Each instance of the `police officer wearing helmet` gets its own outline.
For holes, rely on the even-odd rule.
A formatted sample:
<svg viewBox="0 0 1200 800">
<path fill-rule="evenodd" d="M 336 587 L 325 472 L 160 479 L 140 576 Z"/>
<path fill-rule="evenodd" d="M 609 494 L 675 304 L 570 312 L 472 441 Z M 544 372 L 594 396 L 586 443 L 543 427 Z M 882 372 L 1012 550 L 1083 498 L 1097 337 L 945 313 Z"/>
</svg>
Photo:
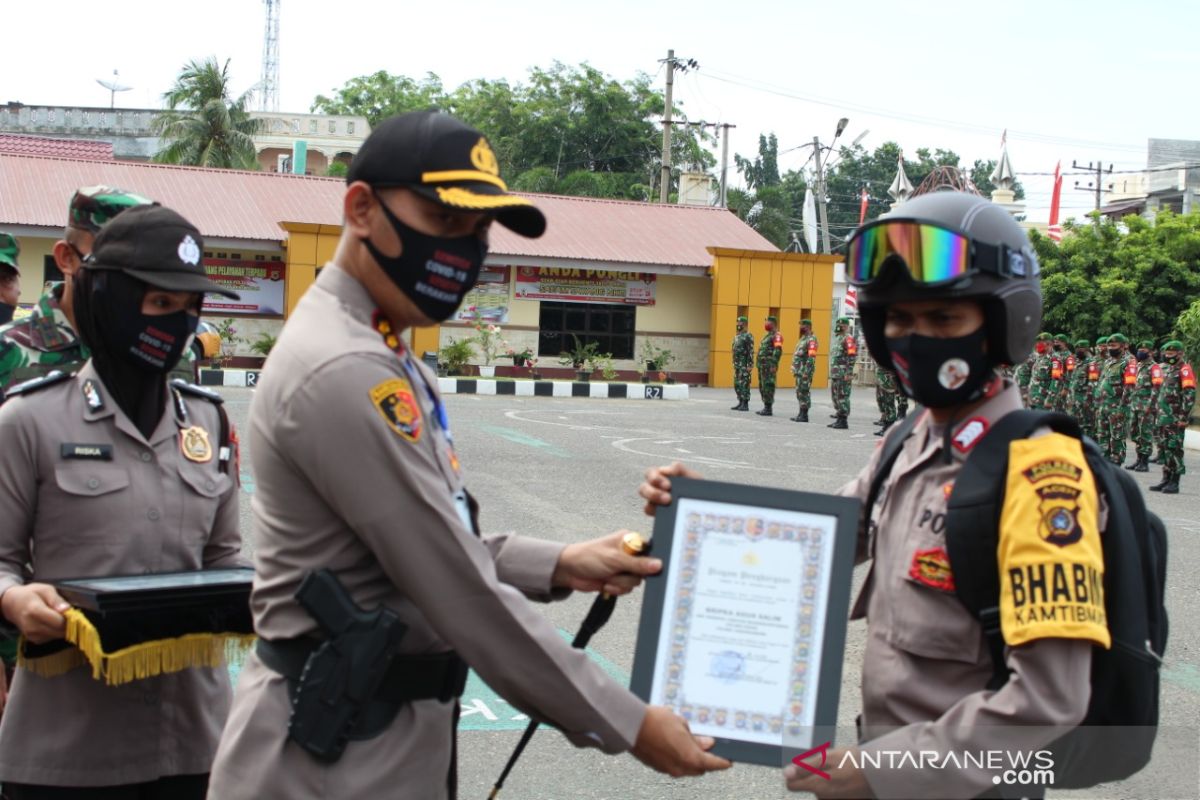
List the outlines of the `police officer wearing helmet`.
<svg viewBox="0 0 1200 800">
<path fill-rule="evenodd" d="M 873 359 L 897 372 L 901 389 L 923 407 L 859 532 L 859 553 L 872 564 L 851 616 L 867 619 L 867 643 L 863 658 L 860 751 L 873 752 L 1036 750 L 1055 738 L 1053 727 L 1078 725 L 1087 711 L 1092 643 L 1109 644 L 1107 627 L 1093 622 L 1066 625 L 1019 613 L 1008 573 L 1057 564 L 1101 570 L 1096 490 L 1079 441 L 1044 430 L 1011 444 L 1008 481 L 999 528 L 1000 615 L 1010 679 L 999 690 L 988 689 L 994 668 L 980 623 L 957 597 L 943 530 L 948 496 L 965 458 L 999 418 L 1022 407 L 1018 388 L 995 373 L 1000 364 L 1021 363 L 1033 343 L 1042 312 L 1036 257 L 1022 230 L 1003 209 L 979 197 L 952 191 L 919 196 L 855 232 L 847 246 L 848 279 L 857 287 L 863 330 Z M 849 760 L 831 751 L 825 765 L 828 781 L 791 765 L 784 771 L 789 788 L 826 797 L 975 797 L 994 790 L 993 771 L 973 767 L 916 770 L 890 767 L 887 758 Z M 1064 548 L 1044 540 L 1038 494 L 1048 488 L 1042 474 L 1075 498 L 1080 538 Z M 668 498 L 670 476 L 686 472 L 675 466 L 651 471 L 640 491 L 651 505 Z M 840 493 L 866 500 L 882 448 Z M 907 425 L 890 429 L 888 441 L 906 432 Z"/>
<path fill-rule="evenodd" d="M 0 610 L 30 644 L 40 645 L 64 638 L 67 605 L 51 583 L 64 578 L 130 575 L 241 566 L 237 476 L 231 474 L 233 438 L 215 395 L 167 377 L 191 342 L 204 292 L 238 296 L 207 279 L 201 261 L 203 242 L 197 229 L 169 208 L 144 206 L 124 212 L 100 233 L 72 283 L 75 328 L 91 356 L 76 374 L 58 372 L 14 386 L 0 412 L 0 558 Z M 204 798 L 209 770 L 232 695 L 227 670 L 195 667 L 115 686 L 94 678 L 77 649 L 64 647 L 38 658 L 27 649 L 0 726 L 0 780 L 11 799 L 139 797 Z"/>
<path fill-rule="evenodd" d="M 624 593 L 662 563 L 621 553 L 619 533 L 567 546 L 518 536 L 480 537 L 477 503 L 469 495 L 435 377 L 404 344 L 404 330 L 451 317 L 479 276 L 493 219 L 521 236 L 541 236 L 546 218 L 528 199 L 508 193 L 489 144 L 482 134 L 444 113 L 414 112 L 390 118 L 374 128 L 349 169 L 343 203 L 344 225 L 334 257 L 291 315 L 263 372 L 250 413 L 249 434 L 255 480 L 256 572 L 252 603 L 259 644 L 246 663 L 213 770 L 210 797 L 221 800 L 315 797 L 360 798 L 402 797 L 434 800 L 456 796 L 455 729 L 467 664 L 517 708 L 561 730 L 574 744 L 616 753 L 628 750 L 651 767 L 675 776 L 729 766 L 692 737 L 684 721 L 665 708 L 647 706 L 565 641 L 527 599 L 555 599 L 570 589 Z M 313 710 L 354 702 L 358 715 L 331 748 L 309 736 L 311 665 L 321 663 L 343 639 L 296 597 L 325 567 L 351 605 L 403 625 L 391 660 L 370 687 Z M 357 640 L 377 653 L 374 635 Z"/>
</svg>

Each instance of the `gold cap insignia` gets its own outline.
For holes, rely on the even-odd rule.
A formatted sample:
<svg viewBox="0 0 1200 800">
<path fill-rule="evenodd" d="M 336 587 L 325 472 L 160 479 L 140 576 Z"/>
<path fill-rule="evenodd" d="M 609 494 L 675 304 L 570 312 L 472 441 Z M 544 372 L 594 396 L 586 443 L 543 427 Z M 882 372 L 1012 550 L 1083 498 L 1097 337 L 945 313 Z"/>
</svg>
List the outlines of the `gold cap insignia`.
<svg viewBox="0 0 1200 800">
<path fill-rule="evenodd" d="M 498 162 L 486 139 L 481 137 L 472 149 L 470 155 L 472 164 L 479 170 L 495 176 L 499 175 Z"/>
</svg>

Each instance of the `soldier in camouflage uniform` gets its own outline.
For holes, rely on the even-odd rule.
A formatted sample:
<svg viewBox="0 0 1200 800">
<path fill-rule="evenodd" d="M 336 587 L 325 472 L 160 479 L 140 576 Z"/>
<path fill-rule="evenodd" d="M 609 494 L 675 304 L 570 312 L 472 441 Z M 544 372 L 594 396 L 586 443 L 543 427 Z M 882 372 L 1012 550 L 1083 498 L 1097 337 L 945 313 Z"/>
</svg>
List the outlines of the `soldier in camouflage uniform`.
<svg viewBox="0 0 1200 800">
<path fill-rule="evenodd" d="M 1037 335 L 1036 346 L 1038 353 L 1033 365 L 1029 388 L 1029 408 L 1043 410 L 1051 409 L 1057 385 L 1054 375 L 1056 368 L 1061 374 L 1061 362 L 1057 360 L 1053 347 L 1053 336 L 1047 332 Z"/>
<path fill-rule="evenodd" d="M 1157 425 L 1157 415 L 1155 407 L 1155 391 L 1162 381 L 1162 370 L 1160 365 L 1149 357 L 1154 343 L 1143 340 L 1136 351 L 1137 367 L 1137 375 L 1130 402 L 1131 420 L 1130 434 L 1135 446 L 1135 460 L 1125 467 L 1130 471 L 1145 472 L 1149 470 L 1148 460 L 1153 452 L 1154 440 L 1153 435 Z"/>
<path fill-rule="evenodd" d="M 881 416 L 877 424 L 883 426 L 876 432 L 876 436 L 883 436 L 886 431 L 897 419 L 897 397 L 898 393 L 896 377 L 894 373 L 881 366 L 877 363 L 875 367 L 876 389 L 876 400 Z"/>
<path fill-rule="evenodd" d="M 7 233 L 0 232 L 0 324 L 6 324 L 11 321 L 19 301 L 20 291 L 20 271 L 18 260 L 20 249 L 15 237 Z"/>
<path fill-rule="evenodd" d="M 1108 336 L 1098 337 L 1096 345 L 1097 349 L 1092 365 L 1097 377 L 1092 381 L 1093 391 L 1091 397 L 1091 407 L 1094 419 L 1094 439 L 1103 451 L 1106 448 L 1110 429 L 1110 421 L 1106 414 L 1101 413 L 1102 406 L 1105 402 L 1106 385 L 1103 379 L 1105 371 L 1112 360 L 1108 352 Z"/>
<path fill-rule="evenodd" d="M 831 354 L 830 383 L 835 412 L 835 421 L 828 426 L 835 429 L 847 429 L 852 384 L 858 346 L 851 329 L 851 320 L 847 317 L 839 317 L 835 323 L 835 333 Z"/>
<path fill-rule="evenodd" d="M 1091 391 L 1089 380 L 1089 369 L 1092 361 L 1090 340 L 1080 339 L 1075 341 L 1074 364 L 1068 388 L 1069 396 L 1067 412 L 1076 419 L 1085 435 L 1092 437 L 1094 422 L 1087 399 Z"/>
<path fill-rule="evenodd" d="M 126 208 L 151 203 L 148 199 L 127 191 L 101 186 L 81 188 L 73 195 L 69 204 L 67 227 L 63 238 L 55 243 L 52 256 L 65 277 L 61 283 L 52 284 L 26 319 L 0 327 L 0 391 L 18 382 L 44 375 L 55 370 L 74 371 L 88 359 L 89 353 L 77 336 L 73 325 L 72 300 L 73 278 L 85 257 L 90 254 L 94 238 L 104 224 Z M 194 352 L 188 347 L 185 357 L 170 375 L 190 382 L 195 380 Z"/>
<path fill-rule="evenodd" d="M 1107 446 L 1107 455 L 1114 464 L 1123 465 L 1125 456 L 1130 423 L 1130 403 L 1137 376 L 1137 361 L 1127 353 L 1128 338 L 1120 333 L 1110 334 L 1107 346 L 1110 358 L 1101 379 L 1104 384 L 1105 402 L 1098 411 L 1109 419 Z"/>
<path fill-rule="evenodd" d="M 1160 429 L 1161 455 L 1163 470 L 1163 479 L 1159 484 L 1148 487 L 1153 491 L 1160 491 L 1166 494 L 1176 494 L 1179 490 L 1179 479 L 1185 473 L 1184 456 L 1184 438 L 1190 415 L 1196 400 L 1196 377 L 1192 367 L 1184 360 L 1182 343 L 1178 340 L 1171 340 L 1163 344 L 1163 381 L 1158 394 L 1158 425 Z"/>
<path fill-rule="evenodd" d="M 815 368 L 815 358 L 818 348 L 818 340 L 812 332 L 812 322 L 808 319 L 801 319 L 799 340 L 793 355 L 792 372 L 795 377 L 796 395 L 799 406 L 799 412 L 791 421 L 808 422 L 808 411 L 811 405 L 811 383 Z"/>
<path fill-rule="evenodd" d="M 778 319 L 773 316 L 767 316 L 765 323 L 765 332 L 760 342 L 757 358 L 760 394 L 765 407 L 756 413 L 763 416 L 771 416 L 776 386 L 777 371 L 782 357 L 783 339 L 782 335 L 778 330 Z"/>
<path fill-rule="evenodd" d="M 1069 396 L 1069 387 L 1075 364 L 1074 354 L 1070 352 L 1070 340 L 1068 335 L 1060 333 L 1054 337 L 1054 347 L 1055 357 L 1059 362 L 1057 388 L 1052 401 L 1053 410 L 1062 413 L 1066 413 Z"/>
<path fill-rule="evenodd" d="M 1025 407 L 1030 407 L 1029 394 L 1029 389 L 1032 376 L 1033 367 L 1036 362 L 1039 352 L 1036 348 L 1041 346 L 1035 344 L 1035 349 L 1031 351 L 1024 362 L 1015 369 L 1015 381 L 1019 389 L 1022 402 Z"/>
<path fill-rule="evenodd" d="M 754 365 L 754 339 L 752 334 L 748 332 L 748 318 L 740 315 L 737 319 L 737 331 L 732 344 L 732 354 L 734 377 L 734 388 L 738 403 L 730 410 L 741 411 L 749 411 L 749 406 L 751 382 L 751 375 Z"/>
</svg>

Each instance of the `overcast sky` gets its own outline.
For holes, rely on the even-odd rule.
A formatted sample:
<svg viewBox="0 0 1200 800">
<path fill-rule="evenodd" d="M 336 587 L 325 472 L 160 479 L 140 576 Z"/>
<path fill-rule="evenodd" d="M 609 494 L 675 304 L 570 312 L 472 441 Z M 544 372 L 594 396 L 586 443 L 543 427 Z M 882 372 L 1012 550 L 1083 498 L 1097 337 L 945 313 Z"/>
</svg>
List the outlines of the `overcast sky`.
<svg viewBox="0 0 1200 800">
<path fill-rule="evenodd" d="M 449 89 L 475 77 L 523 82 L 529 67 L 586 62 L 621 81 L 645 71 L 662 86 L 666 51 L 699 62 L 700 68 L 676 77 L 675 98 L 691 120 L 732 123 L 730 183 L 738 185 L 732 152 L 754 157 L 759 133 L 775 132 L 781 151 L 832 137 L 839 117 L 850 118 L 843 143 L 869 130 L 862 142 L 870 150 L 891 139 L 907 149 L 944 147 L 958 152 L 965 164 L 999 156 L 1001 133 L 1007 128 L 1010 158 L 1027 190 L 1028 218 L 1044 222 L 1048 214 L 1051 177 L 1057 160 L 1069 174 L 1072 161 L 1112 163 L 1117 173 L 1145 167 L 1147 138 L 1200 139 L 1200 109 L 1194 90 L 1200 67 L 1194 32 L 1200 28 L 1200 3 L 1177 0 L 1008 0 L 1002 3 L 937 0 L 830 2 L 771 0 L 664 2 L 657 0 L 440 0 L 413 2 L 282 0 L 280 48 L 281 111 L 308 111 L 315 94 L 328 94 L 352 77 L 382 70 L 417 77 L 433 71 Z M 107 106 L 110 93 L 95 82 L 116 70 L 131 90 L 117 95 L 118 106 L 155 108 L 185 60 L 210 56 L 231 60 L 235 91 L 250 89 L 260 80 L 265 12 L 261 0 L 123 0 L 117 3 L 69 0 L 55 3 L 2 3 L 5 38 L 0 101 Z M 1064 218 L 1091 210 L 1094 195 L 1071 188 L 1086 176 L 1067 175 L 1062 200 Z M 812 147 L 782 154 L 781 171 L 803 165 Z"/>
</svg>

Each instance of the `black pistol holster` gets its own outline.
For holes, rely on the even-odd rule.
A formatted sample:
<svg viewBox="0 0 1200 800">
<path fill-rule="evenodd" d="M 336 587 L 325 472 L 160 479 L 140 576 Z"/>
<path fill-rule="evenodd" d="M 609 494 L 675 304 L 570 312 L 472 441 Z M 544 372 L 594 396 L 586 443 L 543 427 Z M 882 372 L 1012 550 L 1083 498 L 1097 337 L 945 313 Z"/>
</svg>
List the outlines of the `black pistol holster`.
<svg viewBox="0 0 1200 800">
<path fill-rule="evenodd" d="M 398 648 L 407 628 L 391 610 L 381 607 L 367 613 L 358 607 L 331 571 L 324 569 L 306 575 L 295 597 L 321 627 L 325 640 L 306 637 L 278 641 L 259 640 L 255 649 L 263 664 L 287 678 L 292 709 L 288 736 L 317 759 L 332 763 L 340 758 L 348 741 L 370 739 L 386 730 L 404 702 L 435 698 L 445 702 L 461 695 L 466 680 L 467 666 L 453 651 L 429 656 L 397 656 Z"/>
</svg>

